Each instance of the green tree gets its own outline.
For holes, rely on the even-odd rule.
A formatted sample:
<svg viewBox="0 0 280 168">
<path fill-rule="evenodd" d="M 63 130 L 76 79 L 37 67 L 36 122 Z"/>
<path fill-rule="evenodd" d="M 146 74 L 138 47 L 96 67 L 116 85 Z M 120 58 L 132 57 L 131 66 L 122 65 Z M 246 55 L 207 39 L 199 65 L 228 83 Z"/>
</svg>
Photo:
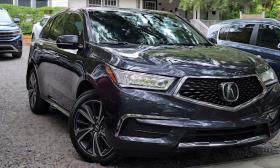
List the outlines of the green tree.
<svg viewBox="0 0 280 168">
<path fill-rule="evenodd" d="M 246 13 L 254 13 L 261 12 L 265 11 L 268 15 L 266 16 L 271 17 L 275 17 L 277 16 L 277 12 L 280 12 L 280 0 L 180 0 L 180 4 L 179 7 L 184 10 L 191 9 L 194 7 L 196 8 L 198 7 L 206 9 L 215 9 L 227 14 L 232 15 L 232 13 L 239 13 L 239 11 L 242 11 Z M 171 2 L 174 0 L 168 0 Z"/>
</svg>

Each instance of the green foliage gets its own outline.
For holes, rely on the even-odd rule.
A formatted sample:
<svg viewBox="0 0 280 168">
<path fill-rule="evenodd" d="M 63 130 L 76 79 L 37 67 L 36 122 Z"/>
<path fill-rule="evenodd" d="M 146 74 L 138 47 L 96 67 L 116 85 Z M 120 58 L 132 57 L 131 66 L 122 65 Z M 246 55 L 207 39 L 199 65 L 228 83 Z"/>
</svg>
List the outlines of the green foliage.
<svg viewBox="0 0 280 168">
<path fill-rule="evenodd" d="M 3 8 L 7 10 L 11 16 L 13 18 L 18 17 L 16 18 L 20 18 L 21 21 L 19 25 L 21 28 L 23 32 L 23 34 L 31 34 L 33 24 L 40 20 L 44 15 L 45 14 L 53 15 L 54 14 L 60 11 L 65 8 L 52 7 L 48 7 L 36 8 L 29 7 L 17 6 L 6 4 L 0 4 L 0 8 Z"/>
<path fill-rule="evenodd" d="M 199 7 L 201 8 L 208 9 L 215 9 L 221 11 L 223 17 L 226 18 L 234 18 L 239 17 L 239 11 L 242 11 L 246 13 L 259 13 L 266 12 L 267 17 L 276 18 L 280 18 L 280 0 L 180 0 L 180 8 L 185 10 Z M 171 2 L 174 0 L 168 0 Z"/>
</svg>

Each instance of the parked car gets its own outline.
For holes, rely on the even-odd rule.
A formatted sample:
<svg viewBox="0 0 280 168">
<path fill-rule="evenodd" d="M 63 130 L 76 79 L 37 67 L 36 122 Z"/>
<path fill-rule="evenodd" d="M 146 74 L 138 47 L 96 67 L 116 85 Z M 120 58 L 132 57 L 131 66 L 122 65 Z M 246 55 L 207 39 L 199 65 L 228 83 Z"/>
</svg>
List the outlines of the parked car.
<svg viewBox="0 0 280 168">
<path fill-rule="evenodd" d="M 279 129 L 279 123 L 280 85 L 274 72 L 264 60 L 251 54 L 234 49 L 214 46 L 189 24 L 174 14 L 156 11 L 124 9 L 87 8 L 74 10 L 70 9 L 51 17 L 44 27 L 39 39 L 34 44 L 34 50 L 29 59 L 26 79 L 31 111 L 37 114 L 47 113 L 49 105 L 53 106 L 69 117 L 69 130 L 72 143 L 79 154 L 86 160 L 90 162 L 110 163 L 120 155 L 129 156 L 141 154 L 170 153 L 193 148 L 200 148 L 246 146 L 256 145 L 267 141 L 276 135 Z"/>
<path fill-rule="evenodd" d="M 256 55 L 260 55 L 262 57 L 270 64 L 277 74 L 279 79 L 280 75 L 280 21 L 275 20 L 271 19 L 265 19 L 261 20 L 230 20 L 222 22 L 216 25 L 210 26 L 207 37 L 212 41 L 217 43 L 219 45 L 232 47 L 252 53 Z"/>
<path fill-rule="evenodd" d="M 32 32 L 32 41 L 39 39 L 39 36 L 43 27 L 50 17 L 51 16 L 45 15 L 42 19 L 33 25 Z"/>
<path fill-rule="evenodd" d="M 2 8 L 0 8 L 0 53 L 12 53 L 12 56 L 16 58 L 20 58 L 22 55 L 22 34 L 21 30 L 17 25 L 16 23 L 19 23 L 20 20 L 18 18 L 12 19 L 6 10 Z"/>
</svg>

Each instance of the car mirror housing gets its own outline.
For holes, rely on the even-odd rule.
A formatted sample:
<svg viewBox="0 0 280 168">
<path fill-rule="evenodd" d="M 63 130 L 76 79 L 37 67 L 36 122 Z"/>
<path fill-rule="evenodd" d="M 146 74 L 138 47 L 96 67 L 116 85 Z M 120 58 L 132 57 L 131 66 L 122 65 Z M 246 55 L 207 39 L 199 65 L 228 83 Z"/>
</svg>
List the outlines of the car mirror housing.
<svg viewBox="0 0 280 168">
<path fill-rule="evenodd" d="M 16 24 L 20 23 L 20 19 L 18 18 L 13 18 L 13 19 Z"/>
<path fill-rule="evenodd" d="M 279 50 L 280 48 L 280 42 L 277 47 Z"/>
<path fill-rule="evenodd" d="M 78 41 L 79 37 L 76 35 L 61 35 L 63 36 L 59 36 L 57 39 L 56 43 L 59 48 L 68 49 L 80 49 L 81 47 L 80 43 L 79 45 L 79 39 Z"/>
</svg>

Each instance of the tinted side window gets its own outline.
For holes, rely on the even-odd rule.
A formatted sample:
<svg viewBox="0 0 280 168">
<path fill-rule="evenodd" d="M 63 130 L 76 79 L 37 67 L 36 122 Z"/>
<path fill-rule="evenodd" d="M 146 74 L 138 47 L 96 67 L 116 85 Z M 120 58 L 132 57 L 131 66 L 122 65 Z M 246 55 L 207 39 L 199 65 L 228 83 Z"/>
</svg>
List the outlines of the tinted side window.
<svg viewBox="0 0 280 168">
<path fill-rule="evenodd" d="M 280 50 L 280 28 L 270 25 L 260 25 L 259 32 L 257 40 L 257 46 L 259 46 L 274 49 Z"/>
<path fill-rule="evenodd" d="M 253 24 L 246 24 L 242 25 L 241 24 L 237 25 L 233 25 L 229 27 L 225 27 L 220 30 L 219 37 L 220 40 L 224 40 L 241 43 L 248 44 L 250 43 L 251 36 L 255 25 Z"/>
<path fill-rule="evenodd" d="M 64 33 L 64 20 L 65 14 L 60 14 L 62 15 L 58 15 L 55 19 L 54 17 L 54 20 L 51 26 L 49 33 L 49 39 L 56 41 L 58 36 L 63 35 Z"/>
<path fill-rule="evenodd" d="M 76 13 L 72 13 L 67 20 L 66 25 L 68 26 L 65 26 L 64 31 L 64 35 L 75 35 L 79 36 L 79 41 L 81 42 L 83 41 L 84 31 L 84 26 L 82 17 L 78 14 Z"/>
<path fill-rule="evenodd" d="M 48 18 L 44 18 L 40 21 L 40 25 L 43 26 L 44 26 L 44 25 L 48 20 Z"/>
<path fill-rule="evenodd" d="M 248 25 L 234 25 L 229 28 L 228 33 L 227 40 L 240 43 L 249 44 L 250 42 L 251 37 L 253 30 L 253 29 L 255 25 L 251 24 L 246 24 Z"/>
<path fill-rule="evenodd" d="M 225 27 L 221 29 L 219 33 L 219 39 L 222 40 L 227 40 L 227 37 L 229 28 L 227 27 Z"/>
<path fill-rule="evenodd" d="M 53 20 L 50 20 L 50 21 L 46 23 L 46 24 L 43 28 L 40 35 L 42 37 L 40 38 L 48 39 L 49 37 L 49 30 L 52 24 Z"/>
</svg>

